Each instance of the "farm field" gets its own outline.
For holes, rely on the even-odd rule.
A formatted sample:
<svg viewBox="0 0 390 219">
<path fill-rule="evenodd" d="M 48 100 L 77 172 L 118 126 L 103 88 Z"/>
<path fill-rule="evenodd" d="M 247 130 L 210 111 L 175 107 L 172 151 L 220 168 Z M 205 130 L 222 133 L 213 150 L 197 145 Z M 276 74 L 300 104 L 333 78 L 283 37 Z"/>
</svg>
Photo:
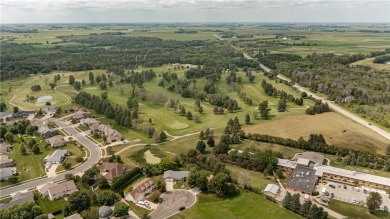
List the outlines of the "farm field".
<svg viewBox="0 0 390 219">
<path fill-rule="evenodd" d="M 363 150 L 375 151 L 379 153 L 384 153 L 388 144 L 388 141 L 378 134 L 360 125 L 355 123 L 336 113 L 330 112 L 328 113 L 320 114 L 312 116 L 310 115 L 298 115 L 290 116 L 282 120 L 271 120 L 258 125 L 250 126 L 243 128 L 246 133 L 257 133 L 283 137 L 297 140 L 301 136 L 306 140 L 310 134 L 323 134 L 327 143 L 334 144 L 344 147 Z M 345 128 L 346 132 L 342 132 Z"/>
<path fill-rule="evenodd" d="M 253 193 L 245 191 L 241 191 L 239 195 L 227 198 L 220 198 L 210 194 L 202 194 L 198 195 L 197 203 L 190 208 L 171 217 L 171 219 L 200 218 L 219 219 L 223 214 L 223 218 L 227 219 L 244 218 L 258 218 L 261 211 L 261 217 L 272 219 L 288 218 L 292 219 L 301 217 L 283 208 L 277 204 L 265 199 L 266 198 Z"/>
</svg>

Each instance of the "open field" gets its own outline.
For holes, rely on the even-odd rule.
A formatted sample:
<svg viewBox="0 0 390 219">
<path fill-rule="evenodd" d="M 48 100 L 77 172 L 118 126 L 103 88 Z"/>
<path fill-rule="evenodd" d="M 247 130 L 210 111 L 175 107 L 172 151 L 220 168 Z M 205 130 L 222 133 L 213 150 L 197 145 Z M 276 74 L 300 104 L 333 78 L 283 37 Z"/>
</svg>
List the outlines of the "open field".
<svg viewBox="0 0 390 219">
<path fill-rule="evenodd" d="M 301 136 L 307 139 L 310 134 L 323 134 L 327 143 L 334 144 L 344 147 L 356 149 L 374 151 L 380 153 L 384 153 L 388 143 L 383 137 L 372 131 L 367 129 L 364 127 L 336 113 L 331 112 L 312 116 L 310 115 L 296 115 L 287 117 L 282 120 L 271 120 L 255 126 L 244 127 L 245 133 L 256 133 L 265 134 L 287 138 L 291 138 L 296 140 Z M 345 128 L 346 132 L 342 132 Z"/>
<path fill-rule="evenodd" d="M 197 203 L 193 206 L 178 214 L 171 217 L 171 219 L 198 218 L 218 219 L 222 217 L 226 219 L 232 218 L 259 218 L 261 211 L 261 217 L 270 219 L 275 218 L 287 218 L 291 219 L 296 218 L 302 218 L 299 216 L 283 208 L 277 204 L 267 200 L 263 197 L 251 192 L 241 191 L 241 194 L 228 198 L 220 198 L 210 194 L 202 194 L 198 195 Z"/>
<path fill-rule="evenodd" d="M 371 219 L 386 218 L 390 218 L 390 213 L 383 212 L 381 211 L 375 211 L 374 215 L 369 213 L 366 207 L 361 206 L 354 204 L 344 202 L 332 199 L 329 205 L 327 206 L 326 207 L 331 209 L 339 213 L 348 217 L 348 218 L 361 219 Z"/>
<path fill-rule="evenodd" d="M 248 184 L 254 188 L 256 188 L 260 190 L 264 190 L 267 185 L 268 184 L 272 183 L 277 185 L 277 181 L 272 178 L 274 177 L 266 178 L 265 178 L 263 174 L 259 172 L 248 170 L 232 164 L 225 164 L 226 169 L 230 171 L 232 179 L 238 180 L 238 184 L 241 184 L 244 177 L 246 179 Z"/>
<path fill-rule="evenodd" d="M 144 158 L 145 158 L 147 163 L 152 164 L 156 164 L 160 163 L 161 159 L 162 158 L 157 157 L 152 154 L 150 150 L 148 150 L 144 152 Z"/>
<path fill-rule="evenodd" d="M 390 70 L 390 65 L 386 64 L 381 64 L 373 63 L 374 58 L 367 58 L 350 64 L 351 66 L 358 65 L 368 66 L 374 69 L 379 70 Z"/>
</svg>

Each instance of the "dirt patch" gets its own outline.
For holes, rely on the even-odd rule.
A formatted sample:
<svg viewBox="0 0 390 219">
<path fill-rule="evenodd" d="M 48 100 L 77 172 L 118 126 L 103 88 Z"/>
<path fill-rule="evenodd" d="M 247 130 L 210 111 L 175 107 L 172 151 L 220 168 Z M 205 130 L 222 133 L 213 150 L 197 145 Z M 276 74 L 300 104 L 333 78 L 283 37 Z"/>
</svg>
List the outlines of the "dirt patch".
<svg viewBox="0 0 390 219">
<path fill-rule="evenodd" d="M 383 154 L 388 144 L 387 140 L 375 132 L 336 113 L 331 112 L 312 116 L 310 115 L 294 115 L 283 118 L 283 119 L 267 121 L 257 125 L 247 127 L 243 128 L 246 133 L 256 133 L 289 138 L 296 140 L 301 136 L 307 140 L 310 134 L 323 134 L 327 143 L 336 145 L 343 147 L 365 150 L 372 150 Z"/>
</svg>

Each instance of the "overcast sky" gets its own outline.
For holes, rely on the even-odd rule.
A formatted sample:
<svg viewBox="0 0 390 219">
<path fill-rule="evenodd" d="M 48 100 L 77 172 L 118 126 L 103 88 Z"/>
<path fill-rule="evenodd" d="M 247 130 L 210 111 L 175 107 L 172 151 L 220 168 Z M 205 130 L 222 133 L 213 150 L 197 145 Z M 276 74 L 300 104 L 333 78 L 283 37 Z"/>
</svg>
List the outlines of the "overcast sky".
<svg viewBox="0 0 390 219">
<path fill-rule="evenodd" d="M 390 0 L 0 0 L 1 23 L 77 23 L 142 22 L 390 22 Z"/>
</svg>

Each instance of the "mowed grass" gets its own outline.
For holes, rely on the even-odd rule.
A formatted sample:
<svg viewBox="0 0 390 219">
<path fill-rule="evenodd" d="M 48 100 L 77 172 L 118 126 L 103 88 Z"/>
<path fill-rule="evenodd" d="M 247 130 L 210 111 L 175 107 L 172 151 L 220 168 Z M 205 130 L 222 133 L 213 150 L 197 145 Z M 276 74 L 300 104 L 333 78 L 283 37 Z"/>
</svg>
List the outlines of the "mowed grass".
<svg viewBox="0 0 390 219">
<path fill-rule="evenodd" d="M 242 185 L 244 179 L 248 180 L 246 182 L 254 188 L 261 190 L 265 189 L 266 185 L 272 183 L 277 185 L 277 181 L 272 178 L 265 178 L 263 174 L 261 172 L 251 171 L 253 170 L 248 170 L 232 164 L 228 164 L 226 163 L 225 165 L 226 169 L 230 171 L 230 174 L 232 178 L 238 181 L 238 184 Z"/>
<path fill-rule="evenodd" d="M 331 144 L 335 144 L 341 147 L 343 147 L 360 150 L 365 150 L 380 153 L 385 153 L 385 150 L 388 144 L 387 140 L 375 132 L 368 129 L 363 126 L 352 121 L 334 112 L 323 113 L 325 114 L 313 115 L 292 115 L 287 117 L 282 120 L 275 120 L 263 121 L 261 124 L 252 126 L 244 127 L 244 131 L 247 133 L 256 133 L 289 138 L 297 140 L 301 136 L 307 139 L 310 134 L 323 134 L 327 143 Z M 345 128 L 346 132 L 342 132 Z"/>
<path fill-rule="evenodd" d="M 327 206 L 326 207 L 339 213 L 349 218 L 360 219 L 371 219 L 386 218 L 390 218 L 390 213 L 379 211 L 375 211 L 375 213 L 374 214 L 370 214 L 367 209 L 366 207 L 361 206 L 354 204 L 344 202 L 337 200 L 332 199 L 329 205 Z"/>
<path fill-rule="evenodd" d="M 171 217 L 171 219 L 177 219 L 192 218 L 196 219 L 201 218 L 214 219 L 218 219 L 222 218 L 226 219 L 251 218 L 259 218 L 276 219 L 287 218 L 291 219 L 296 218 L 303 218 L 298 215 L 285 209 L 277 204 L 267 200 L 263 197 L 251 192 L 241 191 L 241 194 L 228 198 L 220 198 L 210 194 L 199 194 L 197 197 L 197 203 L 191 207 Z"/>
<path fill-rule="evenodd" d="M 148 150 L 144 152 L 144 157 L 147 163 L 152 164 L 156 164 L 160 163 L 161 159 L 162 158 L 157 157 L 152 154 L 150 150 Z"/>
<path fill-rule="evenodd" d="M 367 58 L 362 60 L 349 64 L 351 65 L 349 66 L 354 66 L 359 65 L 368 66 L 374 69 L 379 70 L 390 70 L 390 65 L 386 64 L 381 64 L 373 63 L 374 58 Z"/>
</svg>

